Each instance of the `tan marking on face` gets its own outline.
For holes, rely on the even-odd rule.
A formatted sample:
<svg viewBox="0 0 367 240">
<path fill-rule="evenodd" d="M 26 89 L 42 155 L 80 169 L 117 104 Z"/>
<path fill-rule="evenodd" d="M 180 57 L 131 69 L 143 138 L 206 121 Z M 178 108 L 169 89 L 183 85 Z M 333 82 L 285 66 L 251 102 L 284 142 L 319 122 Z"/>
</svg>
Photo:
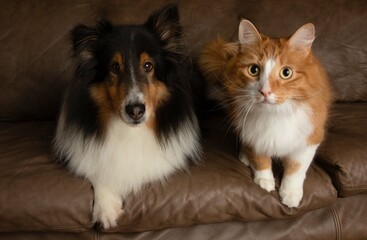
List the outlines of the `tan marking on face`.
<svg viewBox="0 0 367 240">
<path fill-rule="evenodd" d="M 119 72 L 122 72 L 124 69 L 124 65 L 122 55 L 118 52 L 116 52 L 113 56 L 112 61 L 111 59 L 110 63 L 109 68 L 110 66 L 109 73 L 109 77 L 108 75 L 106 81 L 113 85 L 113 84 L 117 84 L 119 79 Z M 119 65 L 120 68 L 117 73 L 116 70 L 113 69 L 113 65 L 116 63 Z"/>
<path fill-rule="evenodd" d="M 295 173 L 300 169 L 301 165 L 300 163 L 294 160 L 285 160 L 283 164 L 284 166 L 284 175 L 291 175 Z"/>
<path fill-rule="evenodd" d="M 156 77 L 154 73 L 154 61 L 148 53 L 144 52 L 140 54 L 140 66 L 144 69 L 144 64 L 148 61 L 152 63 L 153 67 L 151 71 L 145 74 L 148 79 L 148 83 L 144 84 L 143 90 L 145 97 L 145 103 L 147 111 L 150 113 L 150 117 L 147 122 L 147 126 L 156 131 L 156 117 L 155 113 L 157 108 L 169 98 L 169 93 L 167 88 L 163 82 L 159 81 Z"/>
<path fill-rule="evenodd" d="M 145 52 L 144 52 L 140 54 L 140 64 L 142 67 L 144 63 L 148 60 L 152 62 L 152 60 L 149 54 Z"/>
<path fill-rule="evenodd" d="M 154 63 L 155 63 L 153 59 L 152 59 L 148 53 L 144 52 L 140 54 L 140 60 L 139 58 L 141 71 L 145 73 L 147 77 L 149 82 L 155 81 L 153 80 L 155 79 L 154 72 Z M 152 65 L 152 67 L 150 71 L 148 72 L 146 72 L 146 68 L 145 70 L 144 66 L 146 62 L 150 62 Z"/>
<path fill-rule="evenodd" d="M 116 52 L 113 57 L 111 62 L 111 66 L 114 63 L 118 63 L 120 67 L 120 71 L 123 70 L 124 66 L 123 58 L 121 54 L 118 52 Z"/>
<path fill-rule="evenodd" d="M 148 84 L 144 86 L 143 91 L 146 98 L 146 102 L 145 103 L 147 111 L 151 114 L 147 122 L 147 126 L 154 130 L 155 132 L 156 128 L 156 117 L 155 113 L 158 108 L 162 104 L 166 101 L 167 101 L 170 95 L 166 86 L 163 82 L 157 80 L 152 77 Z"/>
<path fill-rule="evenodd" d="M 92 98 L 97 105 L 99 117 L 102 125 L 106 125 L 108 121 L 113 115 L 117 116 L 121 116 L 121 104 L 126 96 L 126 87 L 124 84 L 120 84 L 116 82 L 112 83 L 107 80 L 105 82 L 93 85 L 90 88 L 90 93 Z"/>
</svg>

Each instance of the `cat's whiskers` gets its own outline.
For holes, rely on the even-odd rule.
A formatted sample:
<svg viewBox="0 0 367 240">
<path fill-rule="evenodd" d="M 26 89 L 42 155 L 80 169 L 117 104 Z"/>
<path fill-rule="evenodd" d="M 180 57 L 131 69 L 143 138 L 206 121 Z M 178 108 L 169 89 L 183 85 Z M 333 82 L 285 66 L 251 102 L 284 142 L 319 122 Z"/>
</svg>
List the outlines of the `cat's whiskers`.
<svg viewBox="0 0 367 240">
<path fill-rule="evenodd" d="M 225 137 L 226 137 L 232 125 L 232 123 L 237 122 L 241 116 L 242 116 L 244 111 L 246 111 L 246 109 L 251 108 L 251 101 L 256 101 L 253 99 L 251 99 L 251 97 L 247 95 L 238 95 L 240 96 L 235 96 L 236 100 L 237 101 L 232 104 L 236 104 L 239 102 L 244 102 L 244 104 L 242 105 L 236 105 L 239 107 L 234 107 L 234 116 L 232 115 L 229 119 L 224 128 L 227 128 L 226 132 L 224 136 Z M 247 100 L 250 99 L 249 101 Z M 228 124 L 228 129 L 227 127 Z"/>
<path fill-rule="evenodd" d="M 312 97 L 316 96 L 324 92 L 325 91 L 325 87 L 320 86 L 322 87 L 318 88 L 318 91 L 312 92 L 314 93 L 300 94 L 292 94 L 293 99 L 294 98 L 298 98 L 302 100 L 311 98 Z"/>
<path fill-rule="evenodd" d="M 228 99 L 223 101 L 216 105 L 216 107 L 219 107 L 214 109 L 216 110 L 220 110 L 221 109 L 230 107 L 230 106 L 242 101 L 243 101 L 243 98 L 230 98 Z"/>
<path fill-rule="evenodd" d="M 292 98 L 300 99 L 303 100 L 308 99 L 312 97 L 316 96 L 321 93 L 319 92 L 311 94 L 297 94 L 299 95 L 295 94 L 292 94 Z"/>
<path fill-rule="evenodd" d="M 228 97 L 230 96 L 224 93 L 226 92 L 222 90 L 226 90 L 226 86 L 224 86 L 220 88 L 217 87 L 213 85 L 210 86 L 214 89 L 215 92 L 213 93 L 218 93 L 224 96 L 224 97 Z"/>
<path fill-rule="evenodd" d="M 250 97 L 245 95 L 244 97 L 243 95 L 244 104 L 238 106 L 238 108 L 236 110 L 236 117 L 234 118 L 234 122 L 238 122 L 241 118 L 242 120 L 244 113 L 245 115 L 244 121 L 246 121 L 247 116 L 249 112 L 256 100 Z"/>
<path fill-rule="evenodd" d="M 232 120 L 230 116 L 228 119 L 227 117 L 227 122 L 224 126 L 223 128 L 226 129 L 227 128 L 226 132 L 223 137 L 223 140 L 227 135 L 232 126 Z"/>
<path fill-rule="evenodd" d="M 242 88 L 241 87 L 236 85 L 237 84 L 234 84 L 232 80 L 225 71 L 222 72 L 223 76 L 227 81 L 223 81 L 222 84 L 229 89 L 234 90 L 232 91 L 237 91 Z"/>
<path fill-rule="evenodd" d="M 246 122 L 248 115 L 255 103 L 255 99 L 251 99 L 249 102 L 247 109 L 247 111 L 244 117 L 242 124 L 242 128 L 243 130 L 246 124 Z"/>
<path fill-rule="evenodd" d="M 236 88 L 236 86 L 231 86 L 227 84 L 223 84 L 223 86 L 219 88 L 213 84 L 211 84 L 211 87 L 215 90 L 214 93 L 218 93 L 223 96 L 226 97 L 231 97 L 223 92 L 227 92 L 225 91 L 221 91 L 223 90 L 227 90 L 228 88 L 232 88 L 230 89 L 235 90 Z M 228 82 L 231 82 L 229 77 L 224 71 L 223 69 L 221 73 L 222 74 L 230 81 Z M 215 77 L 218 79 L 220 79 L 220 76 L 216 73 L 215 72 Z"/>
</svg>

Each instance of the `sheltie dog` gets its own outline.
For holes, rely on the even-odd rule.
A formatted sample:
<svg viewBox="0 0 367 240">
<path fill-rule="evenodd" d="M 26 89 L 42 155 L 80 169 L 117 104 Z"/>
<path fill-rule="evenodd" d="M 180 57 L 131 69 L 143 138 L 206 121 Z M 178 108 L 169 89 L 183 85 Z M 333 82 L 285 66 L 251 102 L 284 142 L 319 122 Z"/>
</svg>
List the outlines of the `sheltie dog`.
<svg viewBox="0 0 367 240">
<path fill-rule="evenodd" d="M 78 25 L 71 32 L 73 47 L 73 57 L 76 67 L 73 81 L 65 96 L 58 122 L 54 144 L 55 157 L 65 163 L 72 172 L 89 180 L 94 188 L 94 198 L 93 220 L 101 223 L 105 229 L 116 226 L 118 217 L 122 214 L 122 202 L 128 194 L 138 192 L 144 184 L 154 181 L 162 181 L 176 170 L 185 168 L 188 159 L 197 160 L 201 151 L 199 126 L 195 110 L 194 97 L 195 88 L 189 69 L 188 52 L 183 43 L 178 10 L 175 5 L 169 5 L 153 13 L 144 25 L 114 25 L 106 21 L 99 22 L 96 27 L 88 27 L 84 25 Z"/>
</svg>

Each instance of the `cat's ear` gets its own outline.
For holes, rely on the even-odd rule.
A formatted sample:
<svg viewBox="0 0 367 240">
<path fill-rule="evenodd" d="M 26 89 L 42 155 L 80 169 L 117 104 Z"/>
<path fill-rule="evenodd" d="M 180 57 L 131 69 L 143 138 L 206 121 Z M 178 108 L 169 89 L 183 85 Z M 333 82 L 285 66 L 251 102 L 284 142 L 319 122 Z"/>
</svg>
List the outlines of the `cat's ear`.
<svg viewBox="0 0 367 240">
<path fill-rule="evenodd" d="M 312 23 L 308 23 L 299 28 L 290 38 L 288 41 L 289 46 L 294 49 L 299 51 L 303 51 L 307 53 L 310 51 L 312 44 L 315 38 L 315 28 L 313 24 Z"/>
<path fill-rule="evenodd" d="M 240 22 L 239 29 L 239 42 L 244 45 L 256 45 L 260 43 L 261 41 L 261 36 L 254 25 L 249 21 L 244 19 Z"/>
</svg>

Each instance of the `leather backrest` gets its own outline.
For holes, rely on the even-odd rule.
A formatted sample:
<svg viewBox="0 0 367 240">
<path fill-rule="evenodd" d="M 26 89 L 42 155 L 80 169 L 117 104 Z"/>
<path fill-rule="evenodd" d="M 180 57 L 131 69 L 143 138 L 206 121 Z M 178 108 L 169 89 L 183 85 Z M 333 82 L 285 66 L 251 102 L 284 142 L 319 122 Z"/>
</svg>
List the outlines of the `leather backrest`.
<svg viewBox="0 0 367 240">
<path fill-rule="evenodd" d="M 97 19 L 105 18 L 121 24 L 136 24 L 143 23 L 152 11 L 163 6 L 167 2 L 160 0 L 124 1 L 102 0 L 91 1 L 79 0 L 60 0 L 52 1 L 38 0 L 24 1 L 0 1 L 0 13 L 2 17 L 0 24 L 0 121 L 42 120 L 55 118 L 59 108 L 63 93 L 71 78 L 71 74 L 69 30 L 78 23 L 93 24 Z M 326 67 L 335 90 L 336 99 L 342 101 L 367 100 L 367 69 L 366 65 L 367 53 L 365 45 L 367 41 L 367 31 L 365 25 L 367 21 L 367 1 L 357 0 L 351 2 L 347 0 L 325 1 L 310 0 L 304 1 L 278 0 L 280 1 L 262 0 L 253 1 L 247 0 L 223 0 L 217 1 L 207 0 L 203 1 L 187 0 L 178 3 L 187 44 L 195 59 L 205 43 L 218 37 L 230 41 L 236 39 L 238 26 L 241 17 L 249 19 L 265 34 L 272 36 L 288 36 L 304 23 L 312 22 L 316 25 L 317 37 L 314 47 L 315 53 Z"/>
</svg>

